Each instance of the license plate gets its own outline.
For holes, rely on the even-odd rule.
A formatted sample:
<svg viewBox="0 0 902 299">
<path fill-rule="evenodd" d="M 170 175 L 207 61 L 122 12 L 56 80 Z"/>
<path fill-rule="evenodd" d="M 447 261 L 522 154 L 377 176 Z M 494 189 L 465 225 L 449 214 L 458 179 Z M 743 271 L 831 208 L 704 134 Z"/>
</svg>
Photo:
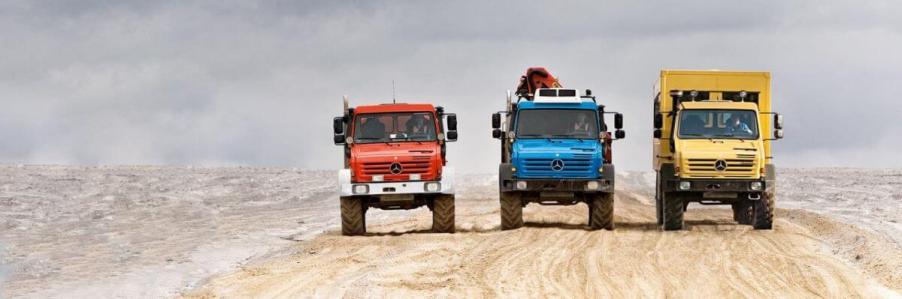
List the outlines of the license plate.
<svg viewBox="0 0 902 299">
<path fill-rule="evenodd" d="M 414 196 L 409 194 L 407 195 L 383 195 L 380 197 L 380 201 L 385 202 L 393 202 L 408 201 L 412 201 L 414 200 Z"/>
</svg>

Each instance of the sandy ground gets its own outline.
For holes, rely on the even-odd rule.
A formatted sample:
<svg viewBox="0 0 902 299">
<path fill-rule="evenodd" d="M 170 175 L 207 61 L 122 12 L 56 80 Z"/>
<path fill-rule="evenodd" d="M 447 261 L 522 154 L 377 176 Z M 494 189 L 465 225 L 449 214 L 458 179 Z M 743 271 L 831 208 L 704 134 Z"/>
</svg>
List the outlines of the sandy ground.
<svg viewBox="0 0 902 299">
<path fill-rule="evenodd" d="M 902 287 L 902 254 L 899 223 L 901 170 L 781 170 L 776 230 L 758 231 L 731 223 L 729 209 L 690 207 L 687 231 L 664 233 L 655 228 L 650 196 L 652 174 L 623 172 L 617 184 L 615 231 L 586 231 L 586 206 L 558 207 L 530 206 L 525 210 L 526 228 L 499 232 L 497 195 L 493 175 L 458 176 L 457 235 L 428 234 L 430 215 L 427 209 L 408 211 L 369 211 L 368 237 L 339 236 L 334 172 L 255 168 L 91 167 L 0 167 L 0 297 L 68 298 L 85 297 L 307 297 L 468 296 L 537 297 L 706 297 L 741 296 L 898 297 Z M 862 177 L 854 182 L 838 183 L 837 178 Z"/>
<path fill-rule="evenodd" d="M 292 239 L 302 239 L 335 227 L 337 213 L 324 213 L 333 203 L 335 175 L 333 171 L 317 172 L 282 169 L 244 168 L 106 167 L 97 168 L 26 166 L 0 168 L 0 271 L 0 296 L 40 298 L 96 298 L 100 297 L 155 298 L 171 297 L 213 274 L 231 270 L 242 263 L 293 243 Z"/>
</svg>

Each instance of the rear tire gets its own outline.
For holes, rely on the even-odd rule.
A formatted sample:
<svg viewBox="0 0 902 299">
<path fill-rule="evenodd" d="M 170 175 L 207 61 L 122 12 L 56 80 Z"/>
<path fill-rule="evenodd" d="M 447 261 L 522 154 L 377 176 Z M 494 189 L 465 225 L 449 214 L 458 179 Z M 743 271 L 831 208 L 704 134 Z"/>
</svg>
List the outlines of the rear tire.
<svg viewBox="0 0 902 299">
<path fill-rule="evenodd" d="M 340 204 L 342 224 L 342 234 L 348 236 L 362 235 L 366 233 L 365 222 L 365 214 L 366 208 L 363 204 L 362 199 L 350 197 L 340 197 Z"/>
<path fill-rule="evenodd" d="M 500 195 L 501 230 L 507 230 L 516 229 L 522 227 L 523 225 L 522 209 L 523 207 L 521 198 L 519 194 L 502 192 Z"/>
<path fill-rule="evenodd" d="M 684 227 L 684 221 L 683 217 L 685 205 L 681 196 L 673 194 L 662 193 L 661 201 L 663 202 L 663 228 L 665 231 L 680 230 Z"/>
<path fill-rule="evenodd" d="M 759 230 L 771 230 L 774 216 L 775 201 L 775 197 L 773 193 L 764 193 L 761 199 L 758 200 L 753 203 L 754 218 L 752 224 L 754 229 Z"/>
<path fill-rule="evenodd" d="M 455 204 L 453 195 L 440 195 L 434 199 L 432 212 L 433 214 L 433 218 L 432 231 L 436 233 L 454 233 L 455 229 Z"/>
<path fill-rule="evenodd" d="M 600 194 L 595 194 L 591 195 L 591 200 L 589 203 L 590 216 L 589 217 L 589 225 L 592 230 L 604 229 L 609 230 L 613 230 L 614 226 L 614 219 L 613 215 L 614 205 L 613 193 L 602 193 Z"/>
<path fill-rule="evenodd" d="M 741 201 L 732 204 L 733 215 L 733 219 L 739 224 L 748 225 L 752 224 L 752 207 L 748 201 L 741 200 Z"/>
<path fill-rule="evenodd" d="M 656 186 L 655 199 L 656 217 L 657 225 L 659 226 L 663 225 L 663 204 L 661 199 L 662 195 L 661 188 L 661 182 L 660 175 L 656 175 Z"/>
</svg>

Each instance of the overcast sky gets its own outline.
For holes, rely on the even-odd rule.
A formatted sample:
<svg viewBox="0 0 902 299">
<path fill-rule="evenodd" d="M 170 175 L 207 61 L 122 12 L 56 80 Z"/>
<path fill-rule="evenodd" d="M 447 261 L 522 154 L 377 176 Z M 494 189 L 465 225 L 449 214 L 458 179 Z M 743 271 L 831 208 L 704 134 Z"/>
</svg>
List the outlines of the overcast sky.
<svg viewBox="0 0 902 299">
<path fill-rule="evenodd" d="M 902 167 L 898 152 L 902 145 L 902 1 L 590 1 L 576 2 L 474 1 L 470 2 L 378 1 L 208 1 L 0 1 L 0 164 L 96 164 L 243 165 L 331 169 L 341 167 L 341 148 L 332 144 L 330 118 L 341 113 L 341 95 L 349 95 L 353 105 L 390 102 L 394 79 L 399 101 L 439 103 L 460 117 L 460 141 L 449 146 L 449 161 L 461 171 L 491 172 L 498 168 L 498 144 L 490 135 L 490 114 L 503 108 L 505 90 L 515 88 L 519 77 L 530 66 L 547 66 L 568 88 L 591 88 L 606 106 L 625 114 L 627 139 L 615 143 L 615 164 L 622 169 L 650 170 L 652 86 L 661 68 L 771 70 L 776 110 L 786 115 L 786 137 L 774 146 L 778 165 L 796 167 L 835 166 Z"/>
</svg>

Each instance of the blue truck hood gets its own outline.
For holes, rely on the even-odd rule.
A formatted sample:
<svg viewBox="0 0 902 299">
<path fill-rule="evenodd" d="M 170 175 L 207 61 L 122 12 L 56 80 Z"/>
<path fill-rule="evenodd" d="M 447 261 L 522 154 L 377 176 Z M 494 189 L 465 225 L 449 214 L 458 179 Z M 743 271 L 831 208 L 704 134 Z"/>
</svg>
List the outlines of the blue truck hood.
<svg viewBox="0 0 902 299">
<path fill-rule="evenodd" d="M 602 165 L 602 144 L 595 140 L 557 139 L 518 139 L 513 143 L 512 164 L 516 169 L 515 176 L 519 178 L 536 179 L 595 179 L 600 177 L 598 170 Z"/>
</svg>

